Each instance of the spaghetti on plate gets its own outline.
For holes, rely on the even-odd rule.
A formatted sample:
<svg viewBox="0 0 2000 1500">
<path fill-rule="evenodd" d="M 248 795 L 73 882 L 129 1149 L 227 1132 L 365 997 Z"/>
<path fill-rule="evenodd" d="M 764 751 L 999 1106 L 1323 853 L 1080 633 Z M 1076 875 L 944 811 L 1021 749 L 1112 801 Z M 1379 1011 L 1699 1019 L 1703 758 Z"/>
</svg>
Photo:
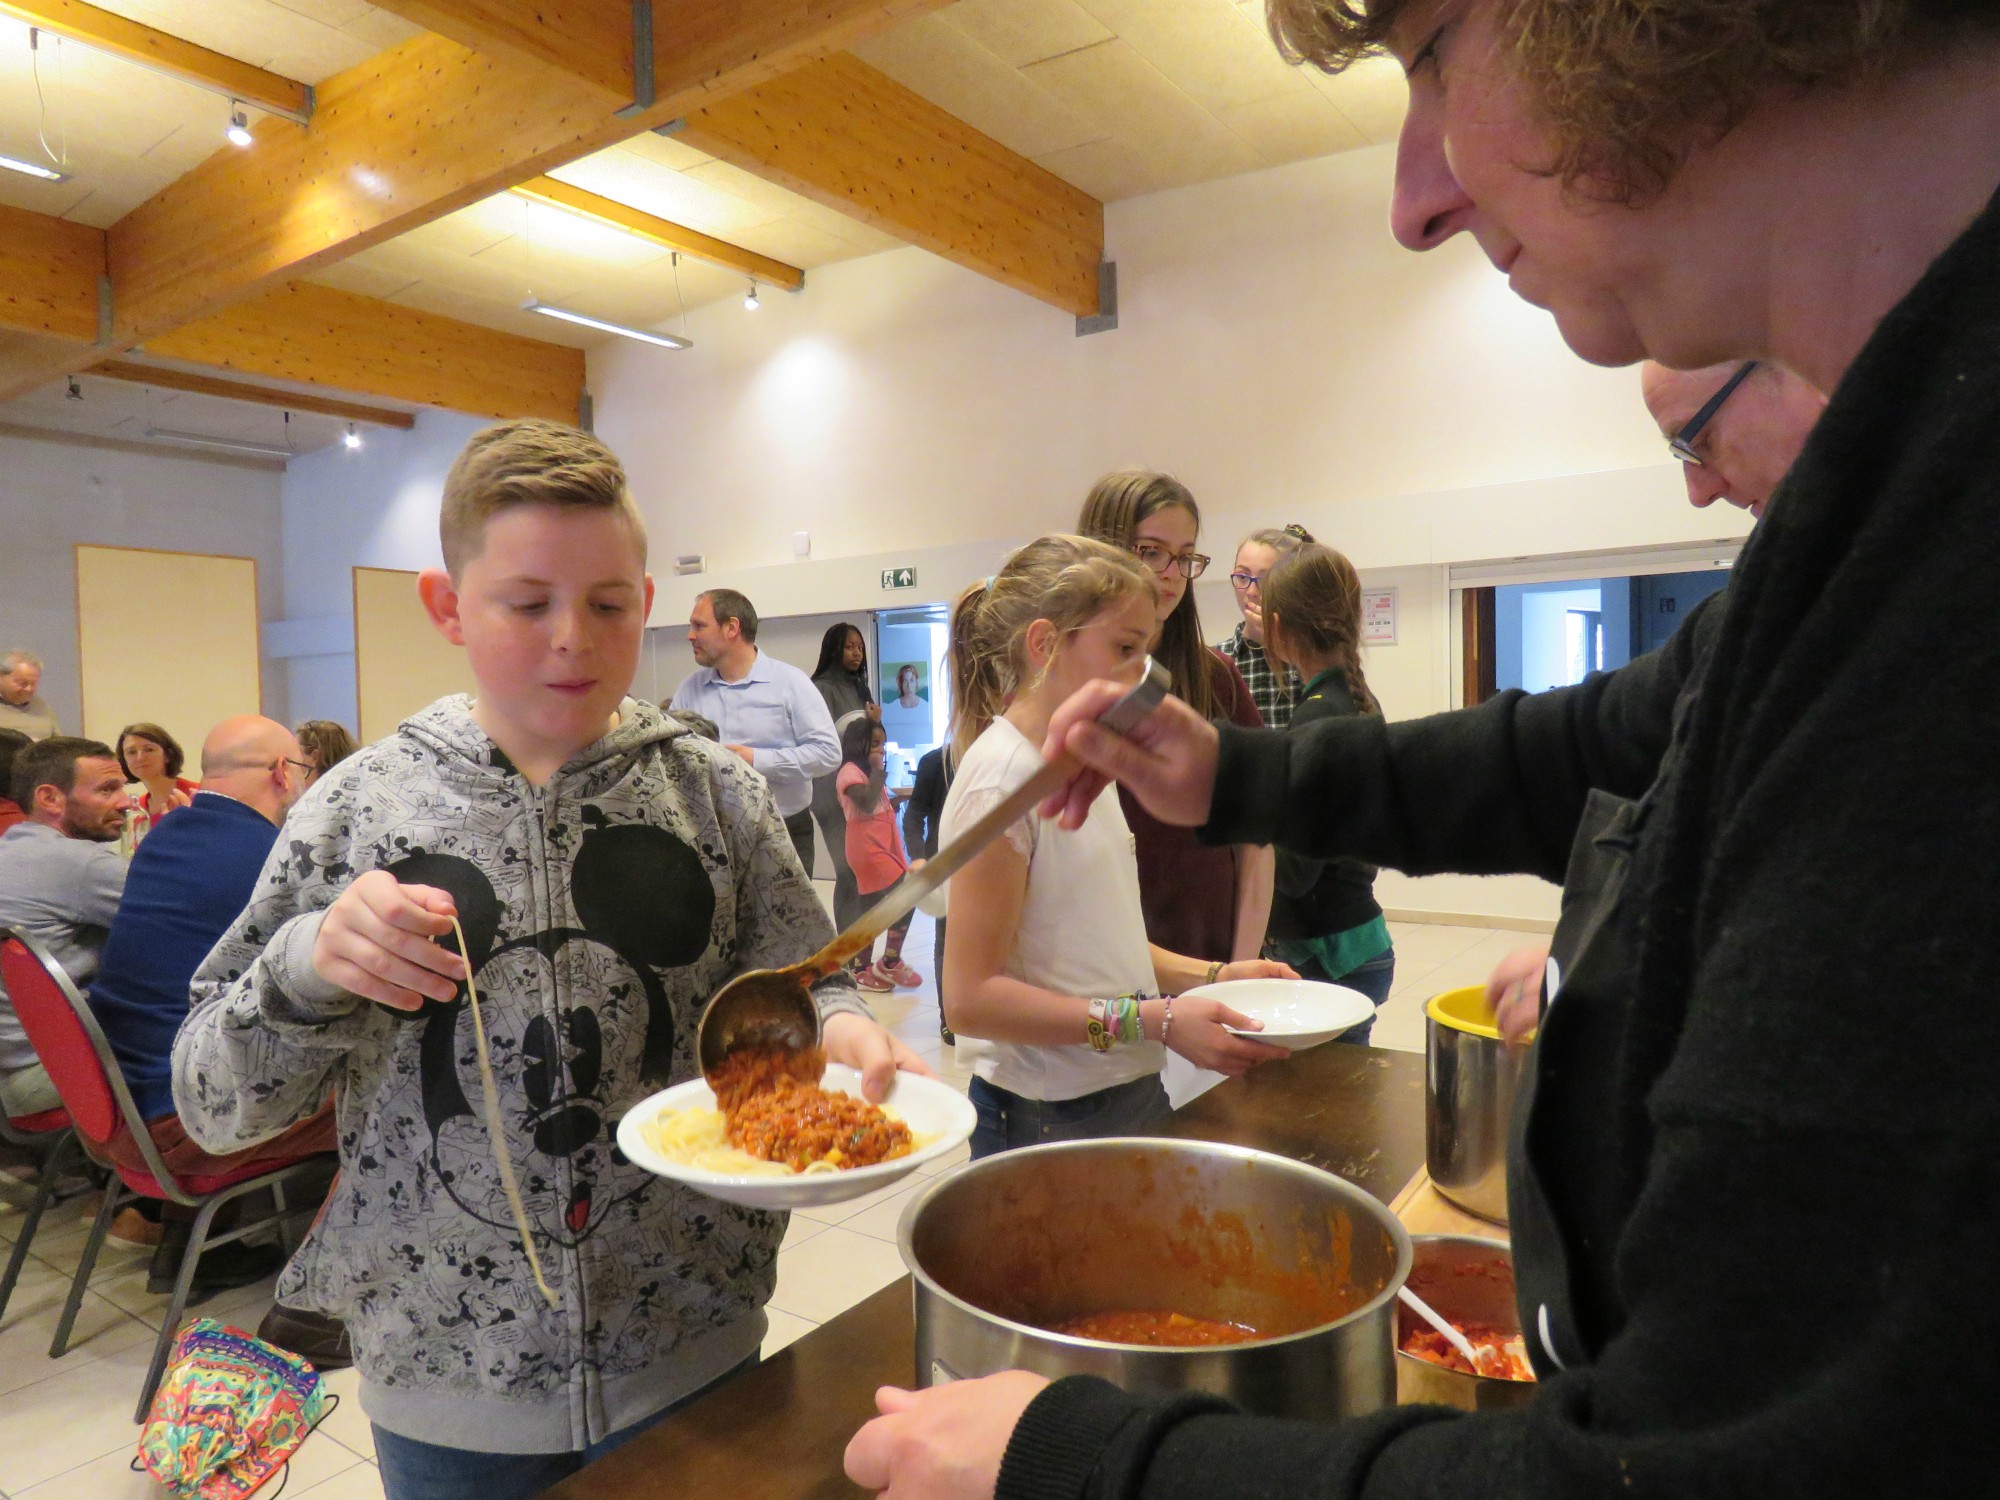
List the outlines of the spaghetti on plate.
<svg viewBox="0 0 2000 1500">
<path fill-rule="evenodd" d="M 749 1048 L 727 1056 L 711 1080 L 719 1108 L 664 1110 L 642 1126 L 646 1141 L 666 1157 L 698 1170 L 732 1176 L 782 1176 L 825 1173 L 876 1165 L 908 1154 L 917 1144 L 908 1125 L 880 1107 L 850 1095 L 825 1090 L 818 1085 L 825 1061 L 823 1052 Z"/>
</svg>

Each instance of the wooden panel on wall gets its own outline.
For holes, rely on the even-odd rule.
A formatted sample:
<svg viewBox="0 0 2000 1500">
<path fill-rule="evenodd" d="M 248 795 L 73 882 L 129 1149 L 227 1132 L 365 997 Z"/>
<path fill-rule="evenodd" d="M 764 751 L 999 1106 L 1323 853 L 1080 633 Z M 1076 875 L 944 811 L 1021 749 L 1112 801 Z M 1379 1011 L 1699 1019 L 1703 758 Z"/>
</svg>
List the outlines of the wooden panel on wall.
<svg viewBox="0 0 2000 1500">
<path fill-rule="evenodd" d="M 189 760 L 183 774 L 195 779 L 201 742 L 223 717 L 262 711 L 261 640 L 255 558 L 79 544 L 75 548 L 78 637 L 83 734 L 113 744 L 123 725 L 136 721 L 157 722 L 180 742 Z"/>
<path fill-rule="evenodd" d="M 475 689 L 464 650 L 445 641 L 432 624 L 417 594 L 417 572 L 356 566 L 353 570 L 356 675 L 360 741 L 367 744 L 393 733 L 400 722 L 439 697 Z"/>
</svg>

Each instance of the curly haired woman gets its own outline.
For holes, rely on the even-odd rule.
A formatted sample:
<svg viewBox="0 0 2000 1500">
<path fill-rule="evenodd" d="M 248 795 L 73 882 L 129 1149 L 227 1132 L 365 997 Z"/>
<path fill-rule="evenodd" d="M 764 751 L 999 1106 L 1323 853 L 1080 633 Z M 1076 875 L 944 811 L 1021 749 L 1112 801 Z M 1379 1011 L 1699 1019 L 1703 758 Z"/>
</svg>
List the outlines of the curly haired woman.
<svg viewBox="0 0 2000 1500">
<path fill-rule="evenodd" d="M 1567 838 L 1611 880 L 1544 1016 L 1509 1166 L 1510 1212 L 1524 1330 L 1541 1385 L 1525 1409 L 1474 1413 L 1412 1406 L 1324 1426 L 1252 1419 L 1203 1394 L 1144 1400 L 1097 1381 L 1008 1374 L 920 1393 L 889 1392 L 847 1453 L 852 1476 L 893 1496 L 1182 1497 L 1630 1497 L 1907 1496 L 1974 1491 L 2000 1466 L 2000 1424 L 1964 1361 L 2000 1341 L 2000 1310 L 1979 1276 L 2000 1228 L 2000 1120 L 1989 1060 L 2000 1051 L 2000 926 L 1992 918 L 2000 845 L 1992 750 L 2000 730 L 2000 213 L 2000 7 L 1958 0 L 1272 0 L 1274 26 L 1289 52 L 1327 70 L 1386 49 L 1411 78 L 1391 217 L 1397 238 L 1417 250 L 1469 232 L 1521 297 L 1551 312 L 1570 347 L 1596 363 L 1772 361 L 1831 395 L 1827 409 L 1698 638 L 1669 646 L 1689 657 L 1667 749 L 1649 786 L 1598 783 L 1605 722 L 1533 726 L 1536 700 L 1507 695 L 1465 717 L 1509 773 L 1513 794 L 1473 806 L 1446 766 L 1395 758 L 1419 726 L 1390 726 L 1369 742 L 1406 776 L 1376 805 L 1343 776 L 1341 723 L 1286 737 L 1212 728 L 1170 700 L 1124 745 L 1090 722 L 1116 694 L 1096 683 L 1058 711 L 1049 736 L 1091 767 L 1059 800 L 1068 823 L 1112 775 L 1156 814 L 1222 842 L 1271 837 L 1405 868 L 1450 867 L 1476 850 L 1487 868 L 1561 875 Z M 1333 825 L 1369 827 L 1365 847 L 1325 848 Z"/>
</svg>

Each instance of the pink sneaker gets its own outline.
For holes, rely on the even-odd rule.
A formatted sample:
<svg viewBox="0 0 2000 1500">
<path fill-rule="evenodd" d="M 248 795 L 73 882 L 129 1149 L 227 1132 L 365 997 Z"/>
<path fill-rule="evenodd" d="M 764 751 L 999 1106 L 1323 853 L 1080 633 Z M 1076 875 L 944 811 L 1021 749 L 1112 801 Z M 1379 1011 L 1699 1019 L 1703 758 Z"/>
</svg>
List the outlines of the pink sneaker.
<svg viewBox="0 0 2000 1500">
<path fill-rule="evenodd" d="M 859 988 L 865 991 L 881 993 L 892 991 L 895 987 L 893 981 L 876 966 L 872 964 L 856 971 L 855 977 Z"/>
<path fill-rule="evenodd" d="M 892 963 L 876 966 L 896 985 L 907 988 L 918 988 L 924 983 L 923 976 L 899 958 Z"/>
</svg>

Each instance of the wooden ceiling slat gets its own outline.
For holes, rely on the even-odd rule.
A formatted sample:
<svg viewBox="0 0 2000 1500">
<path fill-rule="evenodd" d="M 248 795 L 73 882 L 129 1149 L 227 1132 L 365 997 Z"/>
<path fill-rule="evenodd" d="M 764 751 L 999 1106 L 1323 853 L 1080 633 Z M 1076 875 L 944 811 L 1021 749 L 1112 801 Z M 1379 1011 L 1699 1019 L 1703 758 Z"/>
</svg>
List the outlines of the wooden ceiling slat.
<svg viewBox="0 0 2000 1500">
<path fill-rule="evenodd" d="M 129 383 L 253 403 L 292 411 L 307 412 L 406 430 L 415 426 L 415 415 L 409 412 L 242 382 L 182 370 L 157 367 L 121 360 L 110 360 L 91 369 L 90 374 Z"/>
<path fill-rule="evenodd" d="M 0 13 L 239 100 L 258 109 L 302 123 L 311 115 L 313 94 L 311 87 L 79 0 L 0 0 Z"/>
<path fill-rule="evenodd" d="M 851 55 L 839 54 L 802 67 L 692 113 L 677 138 L 694 147 L 1067 311 L 1083 316 L 1098 312 L 1098 268 L 1103 246 L 1103 210 L 1098 201 L 971 127 Z"/>
<path fill-rule="evenodd" d="M 578 420 L 586 358 L 581 350 L 487 328 L 445 316 L 303 282 L 292 281 L 145 342 L 147 354 L 268 378 L 302 382 L 499 418 L 538 416 L 573 423 Z"/>
<path fill-rule="evenodd" d="M 803 289 L 806 274 L 799 268 L 550 177 L 536 177 L 512 190 L 521 197 L 558 207 L 726 269 L 738 271 L 763 284 L 791 290 Z"/>
</svg>

